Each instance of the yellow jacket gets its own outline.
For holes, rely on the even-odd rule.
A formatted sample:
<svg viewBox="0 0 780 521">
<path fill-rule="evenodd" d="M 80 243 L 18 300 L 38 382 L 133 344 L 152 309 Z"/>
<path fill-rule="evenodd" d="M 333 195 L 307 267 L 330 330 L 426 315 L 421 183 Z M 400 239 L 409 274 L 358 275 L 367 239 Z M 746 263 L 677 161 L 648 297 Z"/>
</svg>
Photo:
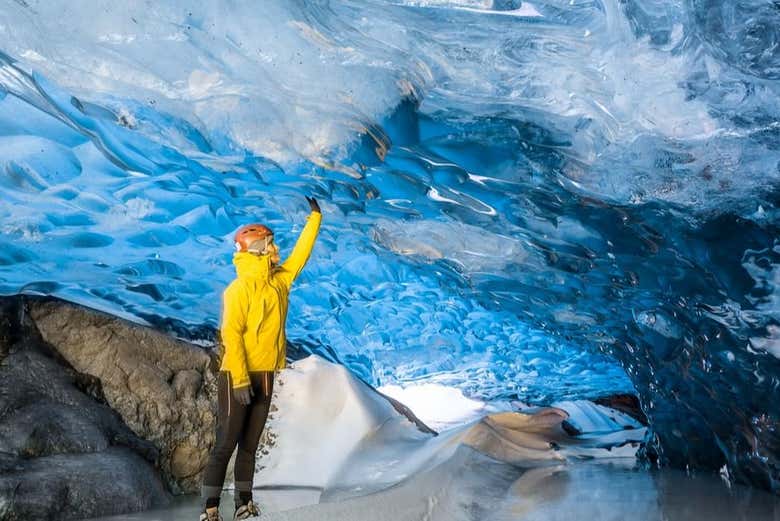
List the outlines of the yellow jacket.
<svg viewBox="0 0 780 521">
<path fill-rule="evenodd" d="M 220 370 L 230 372 L 233 389 L 249 385 L 249 371 L 271 371 L 286 367 L 286 345 L 285 326 L 288 304 L 288 296 L 292 283 L 300 274 L 312 251 L 319 229 L 322 217 L 319 212 L 311 212 L 292 252 L 285 262 L 278 267 L 272 268 L 269 255 L 258 256 L 245 252 L 234 253 L 233 263 L 236 267 L 237 276 L 224 291 L 222 317 L 220 330 L 224 351 Z"/>
</svg>

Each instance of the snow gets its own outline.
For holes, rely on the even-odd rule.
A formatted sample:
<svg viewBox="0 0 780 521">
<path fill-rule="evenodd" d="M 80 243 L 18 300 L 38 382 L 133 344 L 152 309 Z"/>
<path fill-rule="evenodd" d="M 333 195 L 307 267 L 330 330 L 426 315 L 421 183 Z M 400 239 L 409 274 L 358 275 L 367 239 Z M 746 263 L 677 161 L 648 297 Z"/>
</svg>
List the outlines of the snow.
<svg viewBox="0 0 780 521">
<path fill-rule="evenodd" d="M 307 487 L 321 489 L 323 498 L 330 500 L 360 496 L 389 488 L 448 462 L 461 450 L 472 450 L 495 461 L 525 467 L 551 463 L 564 463 L 568 457 L 616 457 L 613 446 L 625 446 L 619 457 L 633 458 L 645 431 L 622 414 L 605 407 L 574 402 L 561 404 L 574 412 L 574 419 L 587 437 L 571 437 L 561 429 L 561 422 L 570 417 L 564 408 L 542 408 L 529 415 L 511 411 L 495 412 L 495 406 L 468 399 L 457 391 L 439 386 L 425 386 L 402 390 L 384 387 L 380 390 L 403 402 L 414 412 L 423 411 L 422 420 L 437 425 L 447 424 L 451 428 L 436 435 L 423 432 L 410 420 L 395 410 L 390 402 L 343 367 L 313 355 L 292 364 L 280 374 L 274 397 L 275 410 L 267 425 L 268 437 L 260 450 L 255 479 L 255 487 Z M 428 409 L 420 409 L 414 397 L 423 397 Z M 453 405 L 438 408 L 442 416 L 432 416 L 434 409 L 448 402 Z M 458 426 L 452 425 L 455 418 L 462 420 Z"/>
</svg>

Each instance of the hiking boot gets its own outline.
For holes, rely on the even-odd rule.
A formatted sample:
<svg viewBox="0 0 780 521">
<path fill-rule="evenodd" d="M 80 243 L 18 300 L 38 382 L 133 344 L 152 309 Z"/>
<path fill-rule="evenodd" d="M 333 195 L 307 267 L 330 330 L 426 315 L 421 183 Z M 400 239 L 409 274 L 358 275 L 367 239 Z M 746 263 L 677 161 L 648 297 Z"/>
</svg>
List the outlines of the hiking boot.
<svg viewBox="0 0 780 521">
<path fill-rule="evenodd" d="M 254 502 L 250 500 L 247 504 L 242 505 L 237 508 L 234 515 L 234 521 L 247 519 L 255 517 L 259 517 L 260 513 L 257 507 Z"/>
<path fill-rule="evenodd" d="M 199 516 L 199 521 L 224 521 L 220 514 L 218 508 L 214 508 L 212 509 L 208 509 Z"/>
</svg>

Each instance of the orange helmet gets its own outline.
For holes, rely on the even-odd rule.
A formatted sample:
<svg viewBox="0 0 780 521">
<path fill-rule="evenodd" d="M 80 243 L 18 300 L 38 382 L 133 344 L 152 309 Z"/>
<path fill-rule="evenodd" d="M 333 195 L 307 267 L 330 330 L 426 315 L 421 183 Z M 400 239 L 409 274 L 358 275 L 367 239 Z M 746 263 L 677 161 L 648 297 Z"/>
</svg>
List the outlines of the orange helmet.
<svg viewBox="0 0 780 521">
<path fill-rule="evenodd" d="M 236 251 L 243 252 L 248 251 L 250 246 L 256 241 L 265 239 L 266 237 L 273 236 L 272 230 L 263 224 L 253 223 L 240 227 L 234 237 Z"/>
</svg>

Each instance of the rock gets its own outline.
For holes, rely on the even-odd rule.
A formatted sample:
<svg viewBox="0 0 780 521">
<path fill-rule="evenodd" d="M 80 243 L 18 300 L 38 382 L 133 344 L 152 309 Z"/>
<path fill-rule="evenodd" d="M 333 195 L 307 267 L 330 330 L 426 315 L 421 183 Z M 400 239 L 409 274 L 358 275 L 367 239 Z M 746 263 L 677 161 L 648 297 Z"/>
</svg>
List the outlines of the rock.
<svg viewBox="0 0 780 521">
<path fill-rule="evenodd" d="M 160 451 L 159 465 L 165 482 L 173 493 L 190 493 L 200 491 L 200 474 L 214 440 L 216 409 L 216 377 L 210 368 L 211 356 L 205 350 L 162 333 L 106 314 L 54 299 L 28 299 L 27 306 L 29 315 L 44 341 L 77 372 L 100 382 L 101 391 L 106 401 L 138 436 L 153 443 Z M 182 447 L 188 447 L 187 463 L 183 464 Z M 189 443 L 190 438 L 198 440 L 197 446 Z"/>
<path fill-rule="evenodd" d="M 13 299 L 3 299 L 0 303 L 0 362 L 6 356 L 11 346 L 14 342 L 16 330 L 14 317 L 18 315 L 19 309 L 17 301 Z"/>
<path fill-rule="evenodd" d="M 185 370 L 177 373 L 173 380 L 173 386 L 177 398 L 187 400 L 194 400 L 196 397 L 202 383 L 202 376 L 198 371 L 192 370 Z"/>
<path fill-rule="evenodd" d="M 65 454 L 18 460 L 17 465 L 13 470 L 0 473 L 0 519 L 7 521 L 17 521 L 33 519 L 44 519 L 51 521 L 114 515 L 145 510 L 169 504 L 169 497 L 152 465 L 127 448 L 111 447 L 104 451 L 85 454 Z"/>
<path fill-rule="evenodd" d="M 26 458 L 58 454 L 98 452 L 108 448 L 109 442 L 100 426 L 95 424 L 73 407 L 59 404 L 46 400 L 42 400 L 33 404 L 23 407 L 4 418 L 0 430 L 0 451 L 16 454 Z"/>
<path fill-rule="evenodd" d="M 199 473 L 205 466 L 208 454 L 203 451 L 201 447 L 185 443 L 176 448 L 173 452 L 171 459 L 171 465 L 172 471 L 175 477 L 180 479 L 189 477 Z"/>
<path fill-rule="evenodd" d="M 47 409 L 53 414 L 61 414 L 60 418 L 71 417 L 70 422 L 60 424 L 61 430 L 69 425 L 74 429 L 69 435 L 72 440 L 86 433 L 85 421 L 100 430 L 110 444 L 127 446 L 151 462 L 158 460 L 159 452 L 152 444 L 136 436 L 110 407 L 99 403 L 79 391 L 74 385 L 75 378 L 72 372 L 38 350 L 35 345 L 21 343 L 0 365 L 0 432 L 7 432 L 11 429 L 24 430 L 24 423 L 30 415 L 41 414 Z M 14 446 L 25 446 L 22 442 L 17 441 Z M 79 420 L 72 419 L 77 412 Z M 96 447 L 101 443 L 92 440 Z M 88 445 L 89 441 L 79 442 Z M 62 411 L 54 412 L 58 407 Z"/>
<path fill-rule="evenodd" d="M 127 513 L 165 505 L 170 499 L 154 466 L 160 452 L 153 445 L 137 437 L 108 406 L 83 393 L 76 387 L 77 375 L 48 354 L 45 347 L 37 343 L 31 334 L 10 347 L 10 352 L 0 364 L 0 519 L 11 521 L 33 519 L 59 520 Z"/>
</svg>

